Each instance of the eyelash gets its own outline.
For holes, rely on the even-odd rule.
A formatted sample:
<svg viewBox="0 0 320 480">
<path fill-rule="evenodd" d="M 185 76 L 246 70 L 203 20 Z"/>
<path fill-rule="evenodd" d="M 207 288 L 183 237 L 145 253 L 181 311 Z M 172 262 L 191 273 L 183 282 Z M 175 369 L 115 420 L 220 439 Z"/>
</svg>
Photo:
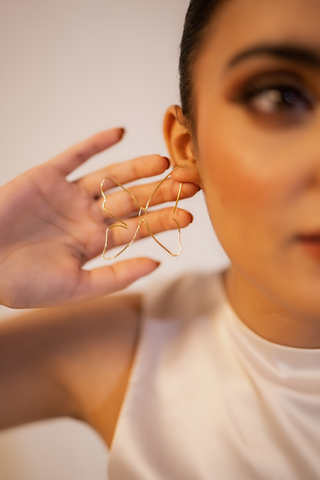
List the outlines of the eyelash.
<svg viewBox="0 0 320 480">
<path fill-rule="evenodd" d="M 301 82 L 298 82 L 286 75 L 279 74 L 267 75 L 257 77 L 243 87 L 238 95 L 236 100 L 240 103 L 244 104 L 254 111 L 269 115 L 282 113 L 291 114 L 298 111 L 300 112 L 313 109 L 315 101 L 311 93 L 301 86 Z M 262 94 L 267 94 L 264 98 Z M 264 111 L 262 107 L 266 107 Z M 260 101 L 260 109 L 259 106 L 259 99 Z"/>
</svg>

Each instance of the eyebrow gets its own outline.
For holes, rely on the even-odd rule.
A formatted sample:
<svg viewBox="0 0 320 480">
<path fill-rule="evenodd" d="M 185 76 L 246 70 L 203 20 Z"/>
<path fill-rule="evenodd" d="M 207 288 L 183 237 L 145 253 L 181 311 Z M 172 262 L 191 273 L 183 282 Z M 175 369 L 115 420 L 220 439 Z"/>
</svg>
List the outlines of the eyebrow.
<svg viewBox="0 0 320 480">
<path fill-rule="evenodd" d="M 262 44 L 243 51 L 235 55 L 228 63 L 226 69 L 228 70 L 246 60 L 259 56 L 270 56 L 291 61 L 302 64 L 306 66 L 320 68 L 320 53 L 311 49 L 305 48 L 298 46 L 285 44 L 281 45 L 267 44 Z"/>
</svg>

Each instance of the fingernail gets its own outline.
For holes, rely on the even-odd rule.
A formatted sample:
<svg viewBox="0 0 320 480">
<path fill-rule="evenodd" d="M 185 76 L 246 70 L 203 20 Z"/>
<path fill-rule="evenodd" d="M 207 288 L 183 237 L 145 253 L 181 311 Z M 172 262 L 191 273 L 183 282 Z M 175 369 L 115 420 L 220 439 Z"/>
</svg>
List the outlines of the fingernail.
<svg viewBox="0 0 320 480">
<path fill-rule="evenodd" d="M 124 128 L 120 128 L 121 132 L 121 136 L 122 138 L 125 133 L 125 129 Z"/>
<path fill-rule="evenodd" d="M 161 262 L 158 261 L 154 261 L 156 265 L 156 269 L 157 268 L 161 265 Z"/>
<path fill-rule="evenodd" d="M 194 219 L 194 217 L 189 211 L 184 209 L 179 209 L 181 210 L 188 214 L 191 218 L 190 224 L 193 223 Z"/>
<path fill-rule="evenodd" d="M 168 167 L 167 167 L 168 169 L 171 165 L 171 161 L 168 157 L 164 156 L 162 157 L 165 158 L 168 162 Z"/>
</svg>

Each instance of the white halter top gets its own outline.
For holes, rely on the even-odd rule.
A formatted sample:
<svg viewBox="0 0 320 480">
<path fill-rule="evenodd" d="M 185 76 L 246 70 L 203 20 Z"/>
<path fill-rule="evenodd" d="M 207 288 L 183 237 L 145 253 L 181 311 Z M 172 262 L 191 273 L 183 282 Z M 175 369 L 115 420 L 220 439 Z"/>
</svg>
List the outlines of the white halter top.
<svg viewBox="0 0 320 480">
<path fill-rule="evenodd" d="M 110 452 L 108 470 L 109 480 L 320 480 L 320 349 L 300 349 L 281 346 L 262 339 L 242 323 L 228 303 L 222 280 L 222 274 L 190 275 L 182 278 L 160 292 L 145 298 L 145 320 L 131 376 Z"/>
</svg>

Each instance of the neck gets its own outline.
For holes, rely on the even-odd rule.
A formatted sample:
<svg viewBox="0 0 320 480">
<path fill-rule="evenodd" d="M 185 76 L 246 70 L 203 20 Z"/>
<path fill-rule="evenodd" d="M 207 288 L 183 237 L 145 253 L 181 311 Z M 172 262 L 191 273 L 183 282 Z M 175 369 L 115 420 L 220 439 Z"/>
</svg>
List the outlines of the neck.
<svg viewBox="0 0 320 480">
<path fill-rule="evenodd" d="M 320 321 L 315 321 L 298 318 L 283 309 L 266 296 L 243 276 L 235 267 L 231 266 L 225 273 L 223 278 L 226 292 L 230 303 L 232 307 L 240 319 L 254 332 L 263 338 L 271 342 L 289 347 L 302 348 L 320 348 Z"/>
</svg>

